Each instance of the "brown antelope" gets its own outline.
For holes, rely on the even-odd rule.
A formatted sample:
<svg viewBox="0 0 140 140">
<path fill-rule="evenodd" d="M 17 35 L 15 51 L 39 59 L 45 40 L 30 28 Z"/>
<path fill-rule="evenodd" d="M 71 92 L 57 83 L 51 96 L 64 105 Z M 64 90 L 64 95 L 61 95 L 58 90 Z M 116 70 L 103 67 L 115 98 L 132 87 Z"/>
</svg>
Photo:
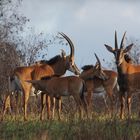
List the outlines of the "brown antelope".
<svg viewBox="0 0 140 140">
<path fill-rule="evenodd" d="M 117 86 L 117 73 L 111 70 L 102 70 L 102 72 L 106 75 L 106 79 L 102 79 L 99 77 L 95 77 L 93 72 L 95 66 L 91 65 L 86 65 L 82 67 L 82 70 L 84 71 L 81 72 L 80 77 L 84 79 L 86 84 L 87 93 L 86 97 L 88 106 L 91 108 L 92 94 L 96 93 L 100 93 L 105 91 L 109 97 L 110 98 L 111 110 L 113 113 L 113 109 L 114 95 L 116 95 L 112 92 L 116 92 Z M 99 58 L 95 55 L 96 56 L 99 67 L 100 71 L 101 69 L 101 64 Z M 90 75 L 90 79 L 88 79 L 88 80 L 83 77 L 85 77 L 84 75 L 88 73 Z M 96 65 L 97 67 L 97 64 Z"/>
<path fill-rule="evenodd" d="M 32 80 L 26 81 L 32 83 L 36 90 L 38 91 L 38 90 L 42 91 L 52 97 L 55 97 L 59 99 L 62 97 L 60 96 L 68 96 L 72 95 L 74 97 L 75 101 L 76 102 L 80 112 L 80 116 L 81 116 L 82 110 L 82 105 L 81 98 L 84 103 L 86 106 L 86 102 L 84 98 L 85 84 L 84 80 L 83 79 L 79 77 L 73 76 L 61 77 L 52 76 L 48 77 L 44 77 L 40 80 Z M 93 70 L 93 74 L 92 76 L 101 77 L 99 78 L 105 79 L 106 75 L 102 72 L 98 64 L 97 66 L 95 66 Z M 61 119 L 60 115 L 61 109 L 61 100 L 59 100 L 58 114 L 59 118 L 60 119 Z M 83 78 L 87 78 L 86 79 L 90 78 L 91 75 L 90 75 L 87 73 L 83 75 Z M 88 116 L 88 111 L 87 114 Z M 87 112 L 87 109 L 86 110 Z"/>
<path fill-rule="evenodd" d="M 82 110 L 82 103 L 80 97 L 81 96 L 83 96 L 84 88 L 84 81 L 78 77 L 74 76 L 60 77 L 53 76 L 51 77 L 46 77 L 42 79 L 44 80 L 33 80 L 27 81 L 31 83 L 32 83 L 36 90 L 38 90 L 43 91 L 43 92 L 48 94 L 50 97 L 54 97 L 58 99 L 58 115 L 60 120 L 61 118 L 60 114 L 61 108 L 61 99 L 59 99 L 63 96 L 68 96 L 72 95 L 74 97 L 75 101 L 76 102 L 80 112 L 80 116 L 81 116 Z"/>
<path fill-rule="evenodd" d="M 67 37 L 64 33 L 60 33 L 67 41 L 69 43 L 70 49 L 71 50 L 70 55 L 66 56 L 63 52 L 62 55 L 63 56 L 58 55 L 54 57 L 45 63 L 37 65 L 30 66 L 24 67 L 19 67 L 14 70 L 13 78 L 16 82 L 16 84 L 20 87 L 23 92 L 23 97 L 24 115 L 24 120 L 27 120 L 27 103 L 29 98 L 30 92 L 32 86 L 33 85 L 24 81 L 29 80 L 39 80 L 41 77 L 54 75 L 54 74 L 58 75 L 62 76 L 61 75 L 65 74 L 66 70 L 69 70 L 76 74 L 79 74 L 79 71 L 77 67 L 74 62 L 74 46 L 72 42 L 69 37 Z M 44 106 L 43 100 L 42 102 L 42 107 L 41 112 L 43 112 Z M 50 106 L 49 98 L 47 98 L 48 100 L 48 106 Z M 50 116 L 49 109 L 48 111 L 48 119 Z M 43 93 L 42 95 L 42 101 L 43 99 Z M 50 109 L 50 107 L 47 108 Z M 3 115 L 4 117 L 4 114 Z M 41 117 L 42 119 L 42 116 Z"/>
<path fill-rule="evenodd" d="M 96 77 L 100 77 L 101 79 L 105 79 L 105 74 L 102 71 L 101 67 L 100 67 L 100 63 L 98 58 L 95 53 L 95 54 L 98 63 L 96 64 L 96 66 L 93 68 L 93 71 L 92 71 L 92 77 L 94 77 L 94 75 L 96 75 Z M 90 79 L 91 78 L 91 74 L 90 73 L 84 73 L 84 74 L 82 74 L 82 79 Z M 55 110 L 55 100 L 54 100 L 54 103 L 52 107 L 52 110 L 53 110 L 52 115 L 53 117 L 52 118 L 54 118 L 54 110 Z M 83 101 L 84 103 L 85 101 Z M 59 104 L 60 105 L 60 103 Z M 54 99 L 55 99 L 55 98 Z M 60 101 L 59 102 L 60 102 Z"/>
<path fill-rule="evenodd" d="M 67 41 L 69 43 L 71 51 L 70 55 L 66 56 L 66 52 L 65 54 L 64 50 L 62 50 L 62 56 L 59 55 L 55 57 L 50 60 L 45 62 L 45 61 L 42 63 L 46 63 L 48 64 L 53 68 L 55 75 L 60 76 L 64 75 L 66 71 L 67 70 L 68 70 L 76 74 L 77 76 L 80 72 L 80 71 L 77 67 L 74 61 L 74 46 L 72 42 L 69 37 L 64 34 L 65 33 L 60 33 Z M 47 97 L 48 98 L 49 98 L 46 94 L 42 93 L 41 96 L 42 94 L 41 99 L 42 99 L 41 104 L 42 102 L 41 112 L 42 112 L 40 117 L 41 121 L 43 119 L 42 115 L 43 117 L 44 107 L 43 96 L 46 95 Z M 50 99 L 46 100 L 48 101 L 47 105 L 48 113 L 48 118 L 50 118 Z M 53 98 L 53 103 L 52 118 L 54 118 L 55 98 Z"/>
<path fill-rule="evenodd" d="M 125 54 L 130 51 L 131 47 L 132 49 L 133 44 L 127 45 L 129 46 L 124 47 L 124 40 L 126 32 L 125 32 L 121 41 L 120 48 L 118 48 L 117 38 L 117 34 L 115 31 L 115 47 L 114 49 L 111 47 L 107 45 L 105 45 L 107 49 L 107 50 L 114 54 L 117 67 L 118 73 L 118 82 L 120 90 L 120 99 L 121 105 L 120 118 L 123 119 L 124 117 L 124 113 L 125 99 L 125 95 L 127 92 L 127 101 L 128 117 L 130 117 L 131 113 L 131 102 L 132 94 L 137 91 L 139 92 L 140 88 L 139 81 L 140 83 L 140 65 L 136 65 L 129 63 L 125 60 Z"/>
</svg>

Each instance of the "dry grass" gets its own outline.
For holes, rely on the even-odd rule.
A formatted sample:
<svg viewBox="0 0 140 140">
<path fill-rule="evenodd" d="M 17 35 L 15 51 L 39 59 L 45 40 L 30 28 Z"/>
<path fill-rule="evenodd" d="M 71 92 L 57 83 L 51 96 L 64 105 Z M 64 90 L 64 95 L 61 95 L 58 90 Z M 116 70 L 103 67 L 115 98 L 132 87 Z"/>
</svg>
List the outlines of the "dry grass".
<svg viewBox="0 0 140 140">
<path fill-rule="evenodd" d="M 92 118 L 89 120 L 85 118 L 86 119 L 80 120 L 78 118 L 78 114 L 76 110 L 76 106 L 74 101 L 73 98 L 68 99 L 67 98 L 63 99 L 63 104 L 62 121 L 58 121 L 58 117 L 56 112 L 55 119 L 56 120 L 49 120 L 39 121 L 39 116 L 38 112 L 35 107 L 31 108 L 28 113 L 29 113 L 29 120 L 26 122 L 23 121 L 23 116 L 21 112 L 17 117 L 17 121 L 16 119 L 7 114 L 3 122 L 1 122 L 0 127 L 0 140 L 3 139 L 8 139 L 13 140 L 20 139 L 29 139 L 54 140 L 60 140 L 64 139 L 69 140 L 75 139 L 73 140 L 86 140 L 84 139 L 93 140 L 138 140 L 138 139 L 140 135 L 140 121 L 134 113 L 131 120 L 120 120 L 118 116 L 117 115 L 113 118 L 111 119 L 109 115 L 104 110 L 104 106 L 102 103 L 102 99 L 96 100 L 96 102 L 94 102 L 94 112 L 92 112 Z M 33 100 L 36 102 L 34 98 L 30 100 L 30 105 L 32 105 L 33 101 Z"/>
</svg>

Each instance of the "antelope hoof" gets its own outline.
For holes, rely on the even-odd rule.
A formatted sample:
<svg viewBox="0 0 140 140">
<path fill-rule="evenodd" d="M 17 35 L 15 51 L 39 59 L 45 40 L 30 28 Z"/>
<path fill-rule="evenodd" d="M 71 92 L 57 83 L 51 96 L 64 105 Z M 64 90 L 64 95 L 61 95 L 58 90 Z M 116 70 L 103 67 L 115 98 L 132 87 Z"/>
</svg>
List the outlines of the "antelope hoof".
<svg viewBox="0 0 140 140">
<path fill-rule="evenodd" d="M 40 121 L 43 121 L 43 119 L 44 118 L 40 117 Z"/>
<path fill-rule="evenodd" d="M 0 121 L 2 122 L 3 121 L 3 117 L 1 117 Z"/>
<path fill-rule="evenodd" d="M 120 119 L 123 120 L 124 119 L 124 115 L 120 115 Z"/>
<path fill-rule="evenodd" d="M 62 119 L 60 116 L 58 120 L 61 121 Z"/>
<path fill-rule="evenodd" d="M 24 121 L 27 121 L 27 118 L 24 118 Z"/>
<path fill-rule="evenodd" d="M 138 118 L 140 118 L 140 111 L 138 114 Z"/>
<path fill-rule="evenodd" d="M 46 118 L 49 120 L 51 120 L 51 117 L 49 116 Z M 52 120 L 54 119 L 53 117 Z"/>
<path fill-rule="evenodd" d="M 43 119 L 42 115 L 40 115 L 40 121 L 44 120 Z"/>
</svg>

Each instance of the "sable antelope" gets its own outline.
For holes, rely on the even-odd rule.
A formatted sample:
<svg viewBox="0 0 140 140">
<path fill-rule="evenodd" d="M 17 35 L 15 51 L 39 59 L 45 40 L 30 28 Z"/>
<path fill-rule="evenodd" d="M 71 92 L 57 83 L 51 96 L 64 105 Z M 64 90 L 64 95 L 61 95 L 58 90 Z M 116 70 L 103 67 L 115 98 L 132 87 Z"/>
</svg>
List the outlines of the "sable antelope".
<svg viewBox="0 0 140 140">
<path fill-rule="evenodd" d="M 131 104 L 132 94 L 137 91 L 139 92 L 140 88 L 139 81 L 140 83 L 140 65 L 136 65 L 129 63 L 125 60 L 125 57 L 126 53 L 130 51 L 133 45 L 134 44 L 127 45 L 129 46 L 124 47 L 124 40 L 126 32 L 124 34 L 121 41 L 120 48 L 118 48 L 117 37 L 117 33 L 115 30 L 115 47 L 114 49 L 111 47 L 107 45 L 105 45 L 108 51 L 114 54 L 117 67 L 118 75 L 118 82 L 120 90 L 120 99 L 121 105 L 120 118 L 123 119 L 124 117 L 124 113 L 125 99 L 125 95 L 127 92 L 127 101 L 128 117 L 130 117 L 131 113 Z"/>
<path fill-rule="evenodd" d="M 101 79 L 105 79 L 105 76 L 100 67 L 99 67 L 99 65 L 97 65 L 94 68 L 92 73 L 92 77 L 94 77 L 94 75 L 96 75 L 96 77 L 100 77 Z M 82 76 L 83 79 L 90 79 L 91 78 L 91 74 L 88 73 L 85 73 Z M 54 100 L 53 107 L 52 107 L 53 113 L 52 113 L 52 118 L 54 118 L 54 110 L 55 110 L 55 100 Z M 96 60 L 99 61 L 99 59 Z M 83 102 L 85 102 L 84 100 Z M 96 54 L 95 55 L 96 56 Z M 96 58 L 97 58 L 97 57 Z M 55 98 L 54 99 L 55 99 Z M 60 102 L 60 101 L 59 101 Z M 60 105 L 60 104 L 59 105 Z"/>
<path fill-rule="evenodd" d="M 5 108 L 9 108 L 9 110 L 14 110 L 15 108 L 15 114 L 16 112 L 15 117 L 18 111 L 18 113 L 21 112 L 22 108 L 22 103 L 23 105 L 21 98 L 22 100 L 23 95 L 22 88 L 18 86 L 21 86 L 17 84 L 19 83 L 18 80 L 19 79 L 16 79 L 18 77 L 15 77 L 15 79 L 12 78 L 14 77 L 9 77 L 9 83 L 10 81 L 9 86 L 10 92 L 12 92 L 11 98 L 8 98 L 6 103 Z M 41 94 L 40 93 L 39 91 L 37 94 L 34 94 L 34 88 L 31 88 L 30 95 L 30 97 L 34 98 L 36 96 L 37 99 L 37 95 Z M 10 104 L 10 106 L 8 102 L 13 102 Z M 14 99 L 14 103 L 13 101 Z"/>
<path fill-rule="evenodd" d="M 115 93 L 117 90 L 117 73 L 111 70 L 102 70 L 101 65 L 101 64 L 99 59 L 96 54 L 97 62 L 96 67 L 98 66 L 100 70 L 99 72 L 101 72 L 99 73 L 103 72 L 105 76 L 106 74 L 106 79 L 101 79 L 101 78 L 96 76 L 96 77 L 92 74 L 94 74 L 93 72 L 95 68 L 95 66 L 91 65 L 86 65 L 82 67 L 82 71 L 83 70 L 81 74 L 80 73 L 80 77 L 84 79 L 86 84 L 87 94 L 87 99 L 86 97 L 88 105 L 91 109 L 92 94 L 97 93 L 106 92 L 110 99 L 111 111 L 113 111 L 113 107 L 114 97 L 115 94 L 113 93 L 115 89 Z M 84 75 L 88 73 L 90 75 L 90 79 L 86 79 L 83 77 L 85 77 Z"/>
<path fill-rule="evenodd" d="M 52 76 L 48 77 L 44 77 L 40 80 L 32 80 L 26 81 L 32 83 L 36 90 L 38 91 L 38 90 L 42 91 L 52 97 L 55 97 L 59 99 L 62 97 L 60 96 L 68 96 L 72 95 L 74 97 L 75 101 L 76 102 L 80 112 L 80 116 L 81 116 L 82 110 L 82 105 L 81 98 L 83 102 L 86 106 L 86 102 L 84 98 L 85 84 L 84 80 L 83 79 L 79 77 L 73 76 L 61 77 Z M 98 65 L 97 67 L 94 67 L 93 72 L 93 77 L 95 76 L 99 77 L 98 76 L 103 79 L 105 79 L 105 77 L 104 73 L 101 73 L 101 70 Z M 60 119 L 61 119 L 60 115 L 61 109 L 61 100 L 59 100 L 58 114 L 59 118 Z M 90 76 L 87 72 L 83 77 L 87 79 L 91 77 Z M 88 116 L 88 111 L 87 114 Z M 87 112 L 87 109 L 86 110 Z"/>
<path fill-rule="evenodd" d="M 64 75 L 66 71 L 67 70 L 68 70 L 76 74 L 77 75 L 81 74 L 80 73 L 80 71 L 76 65 L 74 61 L 74 45 L 68 36 L 67 37 L 64 33 L 60 33 L 67 41 L 69 43 L 71 51 L 70 55 L 66 56 L 66 54 L 64 50 L 62 50 L 62 56 L 59 55 L 53 58 L 50 61 L 46 61 L 42 63 L 46 63 L 48 64 L 53 68 L 55 75 L 60 76 Z M 44 105 L 43 99 L 44 97 L 42 96 L 46 95 L 47 96 L 46 94 L 42 93 L 41 96 L 42 94 L 41 100 L 42 98 L 41 104 L 42 102 L 41 109 L 42 107 L 41 112 L 42 112 L 40 117 L 41 121 L 43 119 L 42 115 L 43 117 Z M 48 118 L 50 118 L 50 99 L 48 99 L 47 110 L 48 108 Z M 55 98 L 53 98 L 53 103 L 52 118 L 54 118 L 54 110 L 55 102 Z"/>
<path fill-rule="evenodd" d="M 24 120 L 27 120 L 27 103 L 29 98 L 30 92 L 32 86 L 33 85 L 24 81 L 29 80 L 39 80 L 41 77 L 46 76 L 50 76 L 55 74 L 60 76 L 64 74 L 65 74 L 66 70 L 69 70 L 76 74 L 79 74 L 79 71 L 75 63 L 74 62 L 74 46 L 72 42 L 69 37 L 64 34 L 65 33 L 60 33 L 67 41 L 69 43 L 70 49 L 71 50 L 70 55 L 66 56 L 63 52 L 62 55 L 63 56 L 58 55 L 54 57 L 45 63 L 37 65 L 30 66 L 24 67 L 19 67 L 14 70 L 13 78 L 18 80 L 16 82 L 18 86 L 22 89 L 23 93 L 23 97 L 24 115 Z M 49 98 L 47 98 L 48 102 L 48 109 L 51 109 L 50 108 L 50 103 Z M 43 112 L 44 106 L 43 100 L 42 102 L 42 107 L 41 112 Z M 47 116 L 50 117 L 50 111 L 48 110 L 49 115 Z M 42 96 L 42 101 L 44 97 L 43 98 L 43 93 Z"/>
<path fill-rule="evenodd" d="M 84 88 L 84 81 L 78 77 L 74 76 L 60 77 L 53 76 L 51 77 L 46 77 L 42 79 L 44 80 L 33 80 L 27 81 L 31 83 L 32 83 L 36 90 L 38 90 L 43 91 L 43 92 L 48 94 L 50 97 L 54 97 L 58 99 L 59 100 L 58 113 L 59 119 L 61 119 L 60 113 L 61 109 L 61 102 L 60 98 L 63 96 L 68 96 L 72 95 L 74 98 L 76 102 L 80 112 L 80 116 L 82 112 L 82 103 L 80 97 L 81 96 L 83 96 Z"/>
<path fill-rule="evenodd" d="M 42 64 L 40 65 L 36 65 L 24 67 L 19 67 L 14 70 L 14 74 L 10 77 L 12 77 L 12 81 L 8 82 L 10 83 L 9 88 L 9 94 L 14 91 L 12 90 L 14 89 L 11 85 L 12 82 L 13 84 L 13 80 L 16 88 L 18 87 L 23 93 L 23 106 L 24 108 L 23 107 L 24 113 L 24 120 L 27 120 L 27 104 L 30 94 L 30 90 L 31 92 L 32 85 L 28 83 L 28 84 L 23 80 L 28 80 L 28 79 L 30 80 L 34 78 L 34 75 L 36 76 L 35 78 L 39 79 L 40 78 L 43 76 L 47 76 L 55 74 L 54 73 L 54 72 L 52 68 L 52 67 L 47 64 Z M 7 96 L 5 99 L 3 111 L 2 118 L 2 120 L 5 114 L 5 110 L 6 100 Z"/>
</svg>

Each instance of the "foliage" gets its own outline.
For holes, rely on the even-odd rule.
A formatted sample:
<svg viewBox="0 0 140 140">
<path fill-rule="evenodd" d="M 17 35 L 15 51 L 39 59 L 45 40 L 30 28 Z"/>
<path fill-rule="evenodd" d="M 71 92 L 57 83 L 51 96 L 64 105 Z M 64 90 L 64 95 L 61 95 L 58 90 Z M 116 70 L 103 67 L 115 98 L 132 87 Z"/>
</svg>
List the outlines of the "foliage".
<svg viewBox="0 0 140 140">
<path fill-rule="evenodd" d="M 55 139 L 62 140 L 61 139 L 65 140 L 78 139 L 106 140 L 106 139 L 111 140 L 123 140 L 125 139 L 130 140 L 135 139 L 140 136 L 140 128 L 139 121 L 135 120 L 136 119 L 130 120 L 124 120 L 122 121 L 116 118 L 112 119 L 111 121 L 109 117 L 104 118 L 104 114 L 102 117 L 97 116 L 93 118 L 90 120 L 81 120 L 73 119 L 65 121 L 66 120 L 60 121 L 51 121 L 53 120 L 47 121 L 37 121 L 36 119 L 28 121 L 29 122 L 17 121 L 6 121 L 1 123 L 0 127 L 0 131 L 1 133 L 0 138 L 8 139 L 12 140 L 19 139 L 34 139 L 34 140 L 38 139 L 42 140 L 46 139 L 57 140 Z"/>
<path fill-rule="evenodd" d="M 140 41 L 137 39 L 130 37 L 132 38 L 127 39 L 126 37 L 126 44 L 128 44 L 128 45 L 132 43 L 133 43 L 133 46 L 130 52 L 129 53 L 130 56 L 135 64 L 140 64 Z"/>
<path fill-rule="evenodd" d="M 8 92 L 8 76 L 12 74 L 13 70 L 20 64 L 20 60 L 16 50 L 17 44 L 16 46 L 15 38 L 17 38 L 17 35 L 22 31 L 19 29 L 23 28 L 24 24 L 27 22 L 27 18 L 23 16 L 18 12 L 18 8 L 21 2 L 20 0 L 0 0 L 0 69 L 1 67 L 0 72 L 0 97 Z"/>
<path fill-rule="evenodd" d="M 29 19 L 27 19 L 24 15 L 23 17 L 21 13 L 20 15 L 19 9 L 20 3 L 21 5 L 21 0 L 0 0 L 0 42 L 14 42 L 14 41 L 18 35 L 19 34 L 23 31 L 23 28 L 27 21 L 29 21 Z"/>
<path fill-rule="evenodd" d="M 16 43 L 18 47 L 17 46 L 17 51 L 19 56 L 21 60 L 23 65 L 28 65 L 32 64 L 39 59 L 46 59 L 47 54 L 47 50 L 48 46 L 54 45 L 57 39 L 57 36 L 55 36 L 43 33 L 44 32 L 39 33 L 35 33 L 35 32 L 31 27 L 27 34 L 26 35 L 26 36 L 22 35 L 20 41 L 17 41 Z"/>
<path fill-rule="evenodd" d="M 26 23 L 29 22 L 29 19 L 21 14 L 20 9 L 20 5 L 21 7 L 22 0 L 0 0 L 0 68 L 1 66 L 0 73 L 0 92 L 1 90 L 0 99 L 2 94 L 6 93 L 8 88 L 8 77 L 12 74 L 14 69 L 18 66 L 23 65 L 28 65 L 35 62 L 38 58 L 43 59 L 46 57 L 47 49 L 48 45 L 54 44 L 53 43 L 57 37 L 52 37 L 54 36 L 48 37 L 46 34 L 42 33 L 35 33 L 33 28 L 30 27 L 26 28 Z M 46 53 L 40 55 L 41 51 Z"/>
<path fill-rule="evenodd" d="M 0 73 L 0 86 L 1 84 L 0 89 L 1 93 L 4 92 L 6 92 L 5 89 L 7 90 L 8 88 L 8 77 L 13 71 L 15 67 L 16 69 L 16 66 L 18 66 L 20 62 L 19 59 L 18 55 L 17 55 L 16 51 L 12 45 L 12 44 L 5 43 L 1 43 L 0 46 L 0 68 L 1 66 Z"/>
</svg>

